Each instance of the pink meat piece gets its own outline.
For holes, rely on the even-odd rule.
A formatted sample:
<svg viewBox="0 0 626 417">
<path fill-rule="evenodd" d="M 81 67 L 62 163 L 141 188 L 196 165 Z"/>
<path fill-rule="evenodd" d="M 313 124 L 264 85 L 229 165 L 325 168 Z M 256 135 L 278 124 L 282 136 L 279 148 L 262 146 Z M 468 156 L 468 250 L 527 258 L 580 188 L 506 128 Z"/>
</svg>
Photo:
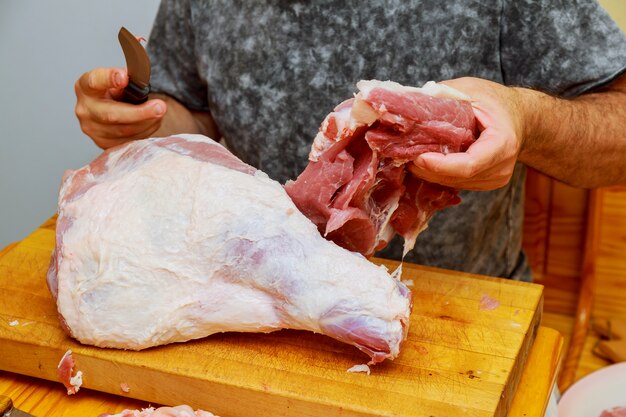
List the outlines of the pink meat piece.
<svg viewBox="0 0 626 417">
<path fill-rule="evenodd" d="M 297 179 L 286 184 L 285 189 L 301 211 L 314 222 L 323 235 L 343 247 L 369 257 L 384 247 L 396 233 L 405 238 L 405 253 L 413 247 L 417 235 L 426 228 L 428 221 L 436 211 L 460 202 L 457 190 L 420 180 L 408 171 L 406 165 L 425 152 L 453 153 L 466 151 L 478 135 L 477 125 L 469 99 L 450 87 L 428 82 L 423 88 L 404 87 L 396 83 L 372 80 L 358 82 L 359 93 L 355 97 L 340 104 L 324 120 L 312 146 L 309 164 Z"/>
<path fill-rule="evenodd" d="M 310 220 L 299 212 L 281 185 L 241 161 L 211 139 L 196 134 L 136 141 L 109 150 L 85 167 L 66 173 L 60 190 L 55 250 L 48 273 L 48 285 L 56 300 L 63 328 L 82 343 L 105 347 L 136 349 L 199 338 L 223 331 L 268 332 L 284 328 L 310 330 L 356 346 L 371 357 L 371 363 L 395 358 L 407 333 L 411 302 L 410 291 L 382 267 L 375 266 L 359 254 L 348 251 L 323 238 Z"/>
<path fill-rule="evenodd" d="M 77 393 L 82 383 L 82 374 L 79 370 L 74 376 L 75 359 L 73 358 L 71 350 L 68 350 L 61 359 L 57 367 L 57 373 L 59 380 L 63 383 L 67 390 L 67 395 L 72 395 Z"/>
<path fill-rule="evenodd" d="M 194 410 L 190 407 L 186 405 L 181 405 L 174 407 L 163 407 L 155 408 L 151 407 L 140 410 L 125 410 L 120 413 L 114 415 L 106 414 L 101 415 L 100 417 L 219 417 L 209 412 L 201 410 Z"/>
<path fill-rule="evenodd" d="M 603 411 L 600 417 L 626 417 L 626 407 L 614 407 L 610 409 L 608 409 Z"/>
</svg>

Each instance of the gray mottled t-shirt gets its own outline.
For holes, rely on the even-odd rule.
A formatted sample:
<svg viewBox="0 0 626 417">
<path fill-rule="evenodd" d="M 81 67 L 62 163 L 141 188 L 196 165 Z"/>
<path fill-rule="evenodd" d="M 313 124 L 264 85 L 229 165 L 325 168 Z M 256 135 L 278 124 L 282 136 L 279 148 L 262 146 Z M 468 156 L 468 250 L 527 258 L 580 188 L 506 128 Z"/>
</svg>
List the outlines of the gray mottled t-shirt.
<svg viewBox="0 0 626 417">
<path fill-rule="evenodd" d="M 598 3 L 587 0 L 487 0 L 479 2 L 426 0 L 342 1 L 257 0 L 253 1 L 212 0 L 203 1 L 163 0 L 147 46 L 153 63 L 152 89 L 171 95 L 192 109 L 210 111 L 230 149 L 242 159 L 281 182 L 296 178 L 306 165 L 310 146 L 323 118 L 340 102 L 352 96 L 359 79 L 391 80 L 407 85 L 419 86 L 426 82 L 471 75 L 505 84 L 530 87 L 570 98 L 607 83 L 622 73 L 626 65 L 626 39 Z M 521 248 L 525 168 L 519 164 L 508 186 L 489 192 L 461 192 L 462 204 L 437 213 L 417 240 L 415 249 L 405 259 L 412 262 L 494 276 L 530 279 L 530 272 Z M 379 255 L 398 258 L 402 252 L 398 240 Z"/>
</svg>

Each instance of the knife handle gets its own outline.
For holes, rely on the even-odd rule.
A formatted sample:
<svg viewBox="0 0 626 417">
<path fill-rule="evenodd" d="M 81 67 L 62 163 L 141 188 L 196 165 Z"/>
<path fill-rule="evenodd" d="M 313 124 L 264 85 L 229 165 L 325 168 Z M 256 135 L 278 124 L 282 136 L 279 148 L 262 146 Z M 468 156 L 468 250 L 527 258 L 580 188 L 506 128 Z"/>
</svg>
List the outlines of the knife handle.
<svg viewBox="0 0 626 417">
<path fill-rule="evenodd" d="M 150 86 L 149 85 L 144 88 L 141 88 L 135 84 L 131 82 L 129 82 L 128 86 L 124 89 L 122 97 L 122 101 L 132 104 L 141 104 L 147 101 L 150 90 Z"/>
<path fill-rule="evenodd" d="M 4 396 L 0 395 L 0 417 L 7 417 L 11 415 L 11 411 L 13 410 L 13 404 L 11 398 L 7 396 Z"/>
</svg>

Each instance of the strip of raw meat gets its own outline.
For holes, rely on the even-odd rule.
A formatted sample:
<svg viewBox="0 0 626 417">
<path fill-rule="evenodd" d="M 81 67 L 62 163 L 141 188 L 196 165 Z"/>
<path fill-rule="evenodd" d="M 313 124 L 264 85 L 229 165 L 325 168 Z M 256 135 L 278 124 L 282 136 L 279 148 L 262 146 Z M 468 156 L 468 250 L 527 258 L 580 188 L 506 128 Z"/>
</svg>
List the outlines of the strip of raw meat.
<svg viewBox="0 0 626 417">
<path fill-rule="evenodd" d="M 82 384 L 82 371 L 78 371 L 74 374 L 75 361 L 72 355 L 72 351 L 68 349 L 61 359 L 57 367 L 57 373 L 59 380 L 63 383 L 67 390 L 67 394 L 70 395 L 76 394 L 79 390 Z"/>
<path fill-rule="evenodd" d="M 460 202 L 457 190 L 424 181 L 415 177 L 406 169 L 406 165 L 425 152 L 451 153 L 465 151 L 477 137 L 477 125 L 468 97 L 446 85 L 429 82 L 422 88 L 407 87 L 393 82 L 372 80 L 356 83 L 359 91 L 355 98 L 343 102 L 325 118 L 311 148 L 309 165 L 295 181 L 288 182 L 285 187 L 288 193 L 300 210 L 315 223 L 323 235 L 341 246 L 368 256 L 385 247 L 396 232 L 405 238 L 405 253 L 412 249 L 417 235 L 426 228 L 428 221 L 436 211 Z"/>
<path fill-rule="evenodd" d="M 313 223 L 299 212 L 281 185 L 238 159 L 211 139 L 196 135 L 180 136 L 137 141 L 109 150 L 87 166 L 65 174 L 60 192 L 55 251 L 48 274 L 49 287 L 55 296 L 64 328 L 79 341 L 96 346 L 135 349 L 198 338 L 223 331 L 268 332 L 283 328 L 302 329 L 322 333 L 355 346 L 370 355 L 373 363 L 396 357 L 406 335 L 410 310 L 410 291 L 383 268 L 375 266 L 359 254 L 348 251 L 321 237 Z"/>
<path fill-rule="evenodd" d="M 199 410 L 194 411 L 191 407 L 184 405 L 173 407 L 160 407 L 156 409 L 152 407 L 141 410 L 125 410 L 118 414 L 113 415 L 107 414 L 102 415 L 98 417 L 219 417 L 207 411 Z"/>
<path fill-rule="evenodd" d="M 600 417 L 626 417 L 626 407 L 613 407 L 612 409 L 608 409 L 603 411 Z"/>
</svg>

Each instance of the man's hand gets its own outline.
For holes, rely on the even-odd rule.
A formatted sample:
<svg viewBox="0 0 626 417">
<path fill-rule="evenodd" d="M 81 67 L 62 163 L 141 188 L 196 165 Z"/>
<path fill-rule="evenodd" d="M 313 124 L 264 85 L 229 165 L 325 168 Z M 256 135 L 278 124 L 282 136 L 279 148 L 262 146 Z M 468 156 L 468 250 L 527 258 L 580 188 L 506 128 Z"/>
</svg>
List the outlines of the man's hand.
<svg viewBox="0 0 626 417">
<path fill-rule="evenodd" d="M 521 112 L 519 104 L 520 94 L 517 89 L 501 85 L 497 83 L 476 78 L 461 78 L 442 82 L 472 97 L 474 111 L 480 130 L 480 135 L 476 142 L 472 144 L 466 152 L 460 153 L 443 154 L 431 152 L 420 155 L 409 168 L 415 175 L 426 180 L 460 189 L 479 190 L 491 190 L 505 186 L 509 181 L 513 173 L 523 140 Z"/>
<path fill-rule="evenodd" d="M 623 127 L 626 119 L 626 75 L 622 75 L 611 83 L 593 91 L 571 99 L 556 97 L 535 90 L 513 87 L 506 87 L 496 83 L 476 78 L 463 78 L 443 82 L 471 97 L 475 115 L 479 123 L 480 137 L 466 152 L 444 155 L 436 153 L 426 153 L 418 157 L 411 169 L 416 175 L 429 181 L 462 189 L 479 190 L 492 190 L 506 185 L 510 179 L 517 160 L 564 183 L 577 187 L 589 188 L 614 185 L 626 185 L 626 134 Z"/>
<path fill-rule="evenodd" d="M 151 100 L 139 105 L 128 104 L 118 101 L 124 88 L 128 85 L 127 70 L 118 68 L 98 68 L 85 73 L 75 82 L 75 91 L 77 98 L 75 112 L 83 132 L 93 139 L 98 146 L 104 149 L 135 139 L 148 138 L 160 128 L 163 116 L 166 114 L 167 108 L 165 101 L 158 99 Z"/>
</svg>

